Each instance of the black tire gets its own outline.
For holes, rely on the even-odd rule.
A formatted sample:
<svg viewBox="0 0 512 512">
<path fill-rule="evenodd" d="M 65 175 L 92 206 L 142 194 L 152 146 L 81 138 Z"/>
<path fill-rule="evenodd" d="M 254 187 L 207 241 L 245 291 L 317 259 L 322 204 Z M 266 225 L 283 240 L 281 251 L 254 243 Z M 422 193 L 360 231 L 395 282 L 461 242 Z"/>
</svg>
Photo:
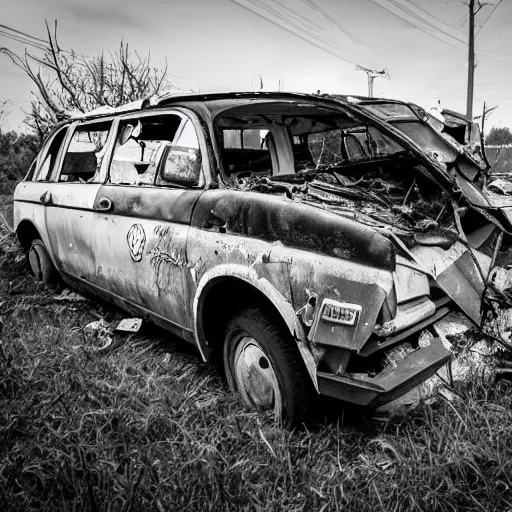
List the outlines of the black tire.
<svg viewBox="0 0 512 512">
<path fill-rule="evenodd" d="M 56 286 L 59 282 L 59 274 L 53 263 L 45 246 L 42 240 L 38 239 L 33 239 L 31 245 L 27 253 L 27 260 L 29 268 L 37 280 L 45 283 L 51 286 Z"/>
<path fill-rule="evenodd" d="M 257 404 L 248 402 L 244 397 L 244 393 L 239 386 L 234 366 L 237 348 L 249 338 L 255 342 L 269 361 L 262 364 L 263 357 L 259 359 L 260 368 L 268 369 L 268 363 L 275 376 L 280 394 L 279 406 L 273 405 L 276 417 L 284 425 L 290 427 L 308 419 L 311 408 L 312 398 L 314 391 L 312 382 L 293 338 L 287 331 L 281 329 L 260 310 L 253 307 L 248 307 L 239 311 L 227 322 L 225 336 L 223 355 L 224 367 L 228 384 L 231 390 L 241 395 L 245 405 L 251 408 L 258 408 Z"/>
</svg>

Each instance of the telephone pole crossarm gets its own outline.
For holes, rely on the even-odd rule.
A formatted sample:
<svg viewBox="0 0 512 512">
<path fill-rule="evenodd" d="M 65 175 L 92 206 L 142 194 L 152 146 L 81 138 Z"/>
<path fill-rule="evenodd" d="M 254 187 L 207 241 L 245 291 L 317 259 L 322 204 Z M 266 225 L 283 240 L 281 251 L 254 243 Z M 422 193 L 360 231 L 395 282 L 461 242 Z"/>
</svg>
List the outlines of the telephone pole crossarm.
<svg viewBox="0 0 512 512">
<path fill-rule="evenodd" d="M 377 70 L 371 69 L 360 66 L 357 66 L 356 70 L 362 71 L 366 73 L 368 78 L 368 97 L 373 98 L 373 83 L 375 78 L 381 77 L 388 76 L 387 69 Z"/>
</svg>

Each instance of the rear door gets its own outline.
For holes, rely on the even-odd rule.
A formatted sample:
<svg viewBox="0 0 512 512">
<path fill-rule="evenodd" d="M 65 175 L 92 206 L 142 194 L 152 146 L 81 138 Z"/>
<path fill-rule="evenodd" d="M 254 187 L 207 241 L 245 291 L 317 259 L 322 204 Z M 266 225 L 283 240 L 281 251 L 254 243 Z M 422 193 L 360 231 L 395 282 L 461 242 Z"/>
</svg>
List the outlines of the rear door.
<svg viewBox="0 0 512 512">
<path fill-rule="evenodd" d="M 106 158 L 113 124 L 112 120 L 76 123 L 71 127 L 60 163 L 53 172 L 52 179 L 44 198 L 46 213 L 46 223 L 51 250 L 55 257 L 57 266 L 61 272 L 80 280 L 91 281 L 95 272 L 95 256 L 91 243 L 91 235 L 96 228 L 94 224 L 94 207 L 95 199 L 108 168 L 108 158 Z"/>
<path fill-rule="evenodd" d="M 107 290 L 124 305 L 131 304 L 160 318 L 167 328 L 178 327 L 181 335 L 191 337 L 191 321 L 184 289 L 185 275 L 190 272 L 186 259 L 186 243 L 192 209 L 203 188 L 204 179 L 201 157 L 206 142 L 194 115 L 176 111 L 125 116 L 119 123 L 107 183 L 101 187 L 95 203 L 96 210 L 94 223 L 97 228 L 93 233 L 93 250 L 95 257 L 95 284 Z"/>
<path fill-rule="evenodd" d="M 62 154 L 68 132 L 70 128 L 69 125 L 57 130 L 49 137 L 32 166 L 25 180 L 18 185 L 15 191 L 14 200 L 14 218 L 17 226 L 21 221 L 29 221 L 34 225 L 46 246 L 49 247 L 48 233 L 46 228 L 45 203 L 51 187 L 51 178 L 53 171 L 58 165 L 59 160 Z"/>
</svg>

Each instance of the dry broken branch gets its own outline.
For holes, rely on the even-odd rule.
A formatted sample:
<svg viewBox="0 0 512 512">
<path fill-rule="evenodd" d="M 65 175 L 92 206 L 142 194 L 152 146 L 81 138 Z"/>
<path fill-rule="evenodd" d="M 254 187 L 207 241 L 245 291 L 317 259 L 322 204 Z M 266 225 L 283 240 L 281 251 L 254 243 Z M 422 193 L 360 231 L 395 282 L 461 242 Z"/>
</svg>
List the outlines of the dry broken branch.
<svg viewBox="0 0 512 512">
<path fill-rule="evenodd" d="M 52 30 L 46 22 L 48 45 L 39 55 L 26 52 L 22 57 L 8 48 L 0 48 L 0 53 L 3 53 L 30 78 L 37 88 L 35 92 L 36 99 L 31 103 L 31 108 L 27 115 L 26 122 L 40 137 L 57 123 L 69 117 L 73 111 L 86 112 L 103 105 L 118 106 L 127 102 L 152 96 L 162 91 L 167 83 L 167 60 L 162 70 L 150 66 L 150 55 L 143 57 L 136 52 L 130 52 L 128 44 L 121 42 L 118 52 L 109 52 L 93 58 L 78 54 L 74 50 L 68 51 L 60 48 L 57 36 L 57 21 Z"/>
</svg>

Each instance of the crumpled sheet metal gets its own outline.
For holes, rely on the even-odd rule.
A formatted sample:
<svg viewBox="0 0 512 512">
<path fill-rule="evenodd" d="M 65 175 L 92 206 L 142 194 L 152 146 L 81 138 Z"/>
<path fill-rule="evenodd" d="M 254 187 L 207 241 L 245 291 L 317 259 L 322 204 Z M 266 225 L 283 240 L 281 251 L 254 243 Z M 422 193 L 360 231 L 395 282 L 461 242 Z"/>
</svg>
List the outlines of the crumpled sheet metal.
<svg viewBox="0 0 512 512">
<path fill-rule="evenodd" d="M 379 229 L 392 229 L 396 234 L 409 235 L 434 228 L 453 229 L 454 222 L 451 215 L 442 215 L 446 207 L 447 198 L 442 194 L 432 197 L 426 197 L 414 181 L 409 185 L 398 179 L 389 172 L 384 174 L 377 164 L 375 169 L 370 170 L 357 180 L 335 171 L 315 173 L 313 180 L 298 176 L 288 182 L 271 179 L 267 176 L 253 175 L 239 180 L 239 188 L 243 190 L 280 194 L 290 199 L 319 207 Z"/>
<path fill-rule="evenodd" d="M 432 402 L 440 395 L 449 400 L 455 399 L 456 395 L 450 390 L 452 383 L 461 382 L 476 374 L 480 378 L 488 379 L 494 374 L 495 364 L 495 356 L 498 350 L 497 345 L 482 338 L 473 324 L 461 313 L 452 313 L 433 325 L 435 333 L 439 336 L 445 347 L 453 353 L 453 357 L 451 361 L 440 369 L 434 376 L 396 400 L 378 408 L 375 412 L 375 419 L 384 420 L 404 414 L 422 401 Z"/>
<path fill-rule="evenodd" d="M 505 346 L 509 346 L 512 350 L 512 269 L 505 267 L 494 267 L 490 272 L 488 281 L 490 292 L 487 298 L 486 310 L 483 324 L 484 332 L 503 341 Z"/>
</svg>

